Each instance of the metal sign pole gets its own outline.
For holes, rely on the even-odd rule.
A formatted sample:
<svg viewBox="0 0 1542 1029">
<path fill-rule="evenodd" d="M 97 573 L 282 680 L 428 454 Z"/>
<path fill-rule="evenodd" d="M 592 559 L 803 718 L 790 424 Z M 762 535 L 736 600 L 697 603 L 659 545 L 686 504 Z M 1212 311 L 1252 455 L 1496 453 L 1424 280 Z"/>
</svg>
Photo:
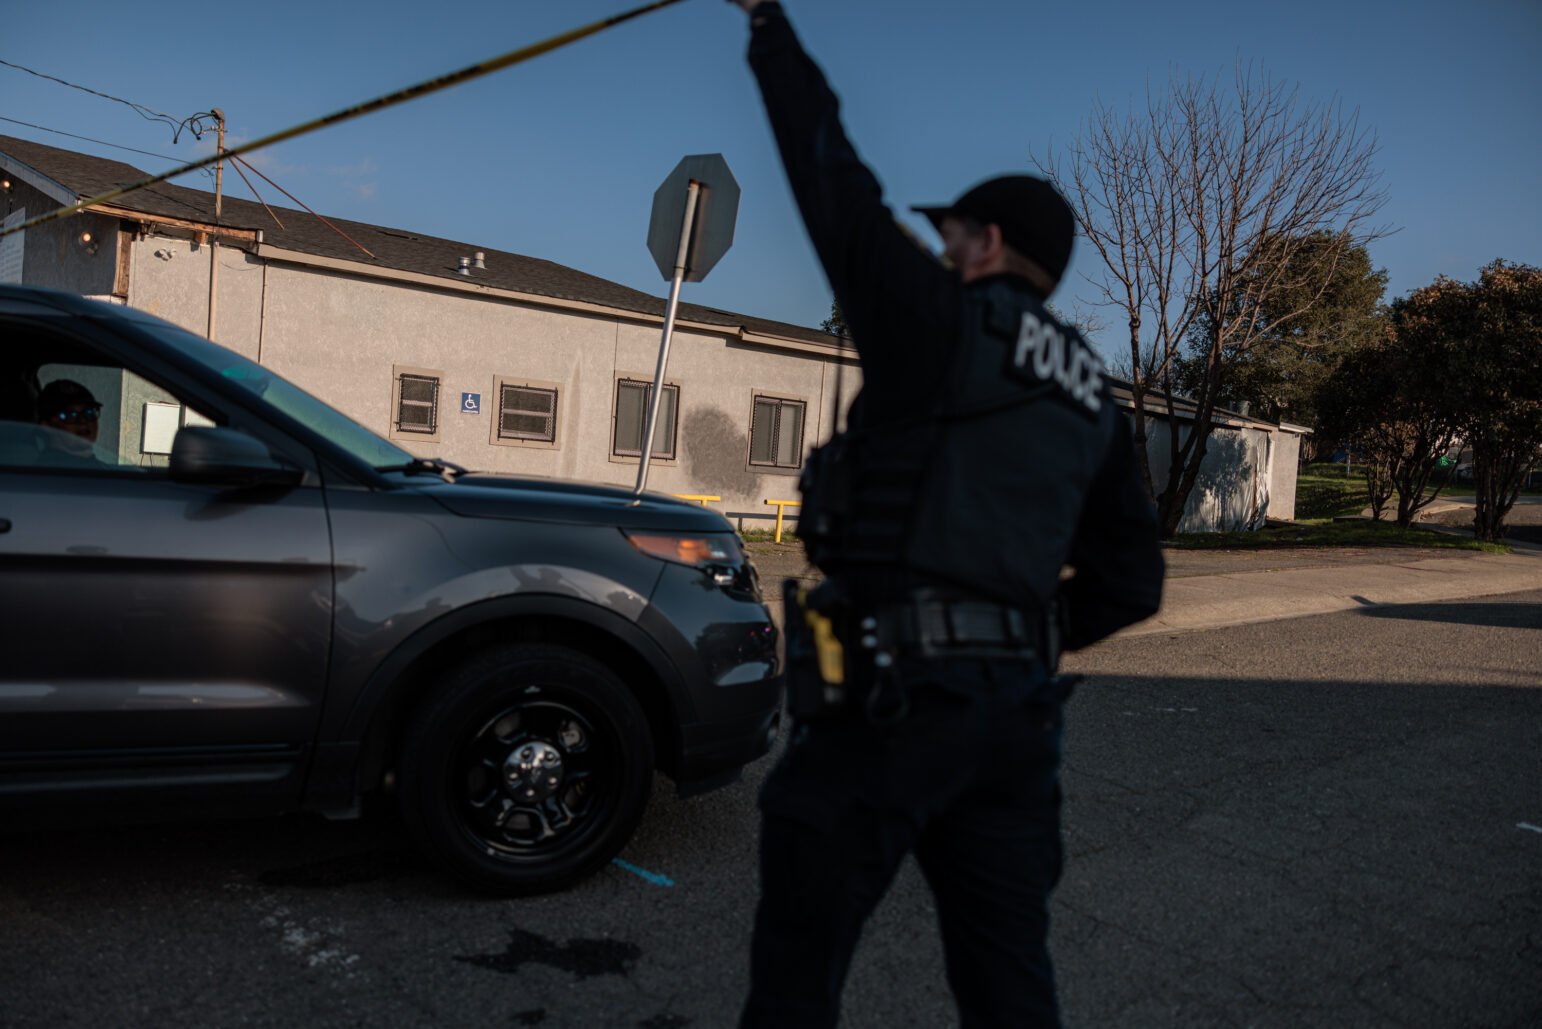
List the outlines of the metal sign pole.
<svg viewBox="0 0 1542 1029">
<path fill-rule="evenodd" d="M 701 183 L 692 178 L 689 184 L 670 293 L 667 306 L 656 369 L 652 387 L 635 492 L 639 496 L 645 491 L 653 449 L 653 442 L 663 389 L 669 349 L 676 315 L 681 287 L 687 272 L 687 265 L 701 187 Z"/>
</svg>

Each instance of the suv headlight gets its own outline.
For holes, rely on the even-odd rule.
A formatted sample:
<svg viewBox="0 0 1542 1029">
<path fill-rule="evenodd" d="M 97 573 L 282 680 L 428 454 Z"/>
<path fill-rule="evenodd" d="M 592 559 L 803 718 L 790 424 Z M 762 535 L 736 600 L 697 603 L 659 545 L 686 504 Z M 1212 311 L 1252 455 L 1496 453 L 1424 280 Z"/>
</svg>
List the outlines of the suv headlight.
<svg viewBox="0 0 1542 1029">
<path fill-rule="evenodd" d="M 735 536 L 728 534 L 702 534 L 686 535 L 652 532 L 635 532 L 623 530 L 623 534 L 636 549 L 654 558 L 699 569 L 707 573 L 719 587 L 746 591 L 758 597 L 758 589 L 753 570 Z"/>
</svg>

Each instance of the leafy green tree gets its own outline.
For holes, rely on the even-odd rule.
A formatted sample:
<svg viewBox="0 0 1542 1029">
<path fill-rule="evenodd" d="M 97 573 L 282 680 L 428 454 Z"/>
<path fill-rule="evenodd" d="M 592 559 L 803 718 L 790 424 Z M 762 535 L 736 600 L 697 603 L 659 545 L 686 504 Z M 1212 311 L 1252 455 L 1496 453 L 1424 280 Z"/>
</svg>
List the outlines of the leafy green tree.
<svg viewBox="0 0 1542 1029">
<path fill-rule="evenodd" d="M 1401 450 L 1389 413 L 1389 399 L 1396 390 L 1387 356 L 1390 345 L 1389 333 L 1383 339 L 1345 354 L 1317 390 L 1316 402 L 1321 412 L 1316 427 L 1319 444 L 1330 449 L 1341 446 L 1349 451 L 1365 482 L 1369 507 L 1374 520 L 1382 520 L 1393 491 L 1393 467 Z"/>
<path fill-rule="evenodd" d="M 1457 442 L 1471 448 L 1476 489 L 1475 536 L 1491 542 L 1503 538 L 1505 520 L 1526 477 L 1542 458 L 1542 269 L 1496 261 L 1482 269 L 1478 282 L 1466 283 L 1443 277 L 1392 305 L 1391 331 L 1378 343 L 1351 351 L 1320 393 L 1324 425 L 1331 439 L 1352 443 L 1372 479 L 1385 476 L 1398 496 L 1398 523 L 1405 526 L 1440 493 L 1430 486 L 1435 465 Z"/>
<path fill-rule="evenodd" d="M 1261 325 L 1248 347 L 1228 356 L 1224 376 L 1217 395 L 1219 404 L 1270 421 L 1286 421 L 1319 429 L 1318 399 L 1330 375 L 1349 352 L 1375 343 L 1384 329 L 1387 314 L 1383 301 L 1388 273 L 1374 267 L 1366 246 L 1343 247 L 1328 233 L 1313 233 L 1302 245 L 1285 251 L 1285 268 L 1259 266 L 1249 274 L 1277 277 L 1281 286 L 1265 294 L 1255 313 Z M 1198 390 L 1211 331 L 1205 317 L 1191 334 L 1190 352 L 1178 371 L 1182 392 L 1192 394 Z M 1321 441 L 1321 433 L 1304 441 L 1303 461 L 1313 459 L 1309 450 Z"/>
<path fill-rule="evenodd" d="M 1438 498 L 1440 487 L 1430 488 L 1434 470 L 1457 438 L 1458 416 L 1442 385 L 1448 379 L 1451 353 L 1439 339 L 1419 331 L 1425 305 L 1438 301 L 1422 291 L 1394 306 L 1393 327 L 1376 342 L 1348 352 L 1318 392 L 1321 431 L 1326 439 L 1348 445 L 1360 459 L 1374 518 L 1380 519 L 1392 493 L 1397 496 L 1397 524 L 1410 526 L 1418 512 Z"/>
<path fill-rule="evenodd" d="M 1426 290 L 1439 294 L 1421 313 L 1420 331 L 1437 340 L 1450 352 L 1450 373 L 1443 387 L 1454 408 L 1461 437 L 1472 452 L 1476 502 L 1474 529 L 1476 538 L 1489 541 L 1503 539 L 1506 519 L 1528 474 L 1542 457 L 1542 269 L 1498 260 L 1483 268 L 1476 283 L 1460 283 L 1442 279 Z"/>
<path fill-rule="evenodd" d="M 849 338 L 850 331 L 837 301 L 832 301 L 830 315 L 821 325 L 821 330 L 829 334 Z"/>
</svg>

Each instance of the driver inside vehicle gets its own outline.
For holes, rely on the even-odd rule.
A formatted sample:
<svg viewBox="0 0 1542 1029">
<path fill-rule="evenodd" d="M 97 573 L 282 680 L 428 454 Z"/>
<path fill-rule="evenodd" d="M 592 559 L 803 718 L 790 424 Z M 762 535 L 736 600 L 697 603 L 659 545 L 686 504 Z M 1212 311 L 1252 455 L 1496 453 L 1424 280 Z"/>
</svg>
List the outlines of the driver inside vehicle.
<svg viewBox="0 0 1542 1029">
<path fill-rule="evenodd" d="M 37 422 L 45 431 L 39 435 L 44 449 L 44 463 L 73 465 L 83 463 L 95 465 L 102 463 L 96 452 L 102 406 L 87 388 L 74 380 L 57 379 L 44 386 L 37 399 Z"/>
</svg>

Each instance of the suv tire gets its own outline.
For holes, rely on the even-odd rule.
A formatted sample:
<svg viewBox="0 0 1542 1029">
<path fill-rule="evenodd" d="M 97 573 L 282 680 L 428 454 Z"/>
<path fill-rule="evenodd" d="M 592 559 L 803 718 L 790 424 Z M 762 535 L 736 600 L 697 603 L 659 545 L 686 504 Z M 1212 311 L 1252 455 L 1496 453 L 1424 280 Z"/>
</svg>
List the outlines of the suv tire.
<svg viewBox="0 0 1542 1029">
<path fill-rule="evenodd" d="M 475 888 L 502 894 L 530 894 L 561 889 L 595 872 L 619 853 L 639 823 L 651 790 L 655 749 L 646 717 L 633 694 L 610 668 L 576 651 L 552 645 L 508 644 L 480 653 L 446 675 L 411 715 L 402 743 L 399 773 L 401 811 L 412 835 L 437 864 Z"/>
</svg>

